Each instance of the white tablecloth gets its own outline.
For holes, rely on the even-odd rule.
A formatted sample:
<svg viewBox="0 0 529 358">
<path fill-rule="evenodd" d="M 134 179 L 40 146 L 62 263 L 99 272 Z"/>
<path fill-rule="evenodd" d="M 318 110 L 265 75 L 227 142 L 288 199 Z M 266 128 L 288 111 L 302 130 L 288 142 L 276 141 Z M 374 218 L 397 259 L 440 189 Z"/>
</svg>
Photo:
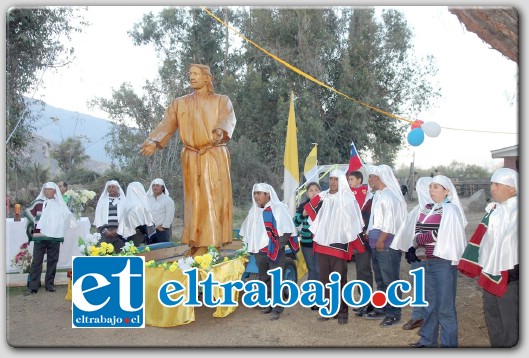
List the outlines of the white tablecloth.
<svg viewBox="0 0 529 358">
<path fill-rule="evenodd" d="M 90 232 L 90 220 L 86 217 L 81 217 L 76 228 L 66 230 L 63 244 L 61 245 L 59 259 L 57 266 L 58 269 L 71 268 L 72 264 L 72 256 L 76 256 L 80 255 L 78 247 L 78 240 L 79 236 L 86 237 Z M 22 217 L 20 222 L 15 222 L 13 218 L 6 218 L 6 272 L 18 272 L 17 268 L 11 266 L 11 260 L 18 252 L 22 244 L 28 240 L 25 232 L 26 224 L 26 219 Z M 31 242 L 29 246 L 29 252 L 33 255 L 33 242 Z"/>
</svg>

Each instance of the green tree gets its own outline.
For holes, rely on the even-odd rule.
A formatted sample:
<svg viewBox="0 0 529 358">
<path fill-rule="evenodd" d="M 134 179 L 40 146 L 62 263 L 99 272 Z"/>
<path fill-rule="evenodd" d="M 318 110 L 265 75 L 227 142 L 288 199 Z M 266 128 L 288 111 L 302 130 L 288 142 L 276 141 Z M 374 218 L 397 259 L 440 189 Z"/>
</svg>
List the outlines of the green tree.
<svg viewBox="0 0 529 358">
<path fill-rule="evenodd" d="M 85 149 L 80 138 L 78 137 L 69 137 L 61 142 L 56 149 L 50 151 L 50 155 L 53 159 L 57 160 L 59 168 L 62 170 L 65 176 L 65 180 L 69 181 L 73 172 L 79 169 L 85 160 L 89 158 L 89 156 L 85 154 Z"/>
<path fill-rule="evenodd" d="M 55 7 L 21 8 L 11 7 L 6 15 L 6 151 L 7 167 L 12 168 L 16 167 L 16 162 L 22 160 L 21 153 L 31 139 L 33 129 L 32 124 L 37 114 L 29 112 L 26 94 L 31 93 L 41 85 L 39 78 L 42 72 L 66 65 L 73 57 L 74 49 L 67 45 L 72 33 L 78 31 L 86 25 L 79 14 L 82 8 L 70 7 Z M 10 182 L 8 169 L 8 183 Z"/>
<path fill-rule="evenodd" d="M 396 154 L 402 145 L 405 124 L 336 94 L 291 71 L 253 46 L 243 41 L 241 45 L 233 46 L 223 26 L 198 8 L 173 7 L 161 10 L 158 14 L 148 13 L 129 33 L 136 45 L 153 45 L 161 61 L 158 80 L 153 88 L 164 108 L 173 97 L 188 94 L 187 72 L 190 63 L 203 63 L 209 65 L 213 74 L 216 91 L 230 97 L 238 120 L 233 139 L 232 172 L 242 174 L 247 163 L 244 150 L 237 150 L 241 144 L 249 148 L 257 147 L 255 163 L 265 163 L 275 177 L 281 178 L 290 93 L 295 92 L 300 166 L 315 142 L 319 144 L 319 162 L 323 164 L 347 162 L 351 141 L 354 141 L 364 160 L 393 164 Z M 243 34 L 272 53 L 335 88 L 353 97 L 390 113 L 411 115 L 428 107 L 439 93 L 429 81 L 436 72 L 432 58 L 417 59 L 413 51 L 411 33 L 402 14 L 395 10 L 383 11 L 378 16 L 373 8 L 341 7 L 310 9 L 225 7 L 212 10 L 216 15 L 237 26 Z M 142 141 L 141 134 L 134 134 L 132 129 L 123 127 L 116 131 L 123 137 L 114 136 L 113 145 L 123 146 L 114 153 L 150 173 L 155 169 L 143 163 L 134 150 Z M 243 188 L 245 184 L 237 175 L 232 175 L 233 188 Z M 150 111 L 153 126 L 161 120 L 162 115 Z M 160 161 L 154 166 L 163 166 L 168 161 Z M 115 93 L 112 101 L 117 102 L 119 94 Z M 181 144 L 173 140 L 177 151 Z M 135 122 L 139 116 L 130 116 Z M 105 103 L 99 98 L 99 106 Z"/>
<path fill-rule="evenodd" d="M 402 13 L 394 10 L 384 10 L 379 18 L 373 8 L 353 9 L 349 20 L 346 50 L 343 57 L 341 70 L 337 82 L 339 88 L 354 98 L 391 114 L 407 113 L 412 115 L 429 106 L 432 101 L 439 96 L 439 91 L 428 82 L 436 72 L 431 58 L 419 59 L 413 53 L 412 41 L 413 35 L 409 29 Z M 329 104 L 330 109 L 328 122 L 335 123 L 332 127 L 338 138 L 340 143 L 349 143 L 353 140 L 357 149 L 365 154 L 371 154 L 372 162 L 392 165 L 404 139 L 403 134 L 408 123 L 391 118 L 386 115 L 356 103 L 338 97 Z M 339 153 L 340 158 L 347 158 L 349 146 L 340 146 Z"/>
</svg>

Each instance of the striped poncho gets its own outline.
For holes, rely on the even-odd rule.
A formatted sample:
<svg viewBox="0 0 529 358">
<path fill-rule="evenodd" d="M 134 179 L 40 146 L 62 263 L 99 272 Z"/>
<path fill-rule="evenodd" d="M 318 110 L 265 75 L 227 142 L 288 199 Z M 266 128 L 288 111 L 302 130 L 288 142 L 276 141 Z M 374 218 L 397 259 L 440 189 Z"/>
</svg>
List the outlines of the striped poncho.
<svg viewBox="0 0 529 358">
<path fill-rule="evenodd" d="M 486 213 L 481 222 L 472 236 L 468 244 L 458 265 L 458 268 L 461 273 L 471 278 L 479 276 L 478 283 L 483 289 L 490 293 L 500 297 L 504 294 L 507 288 L 509 274 L 508 270 L 501 271 L 501 275 L 491 275 L 482 271 L 482 268 L 479 264 L 479 251 L 482 240 L 487 231 L 490 217 L 495 208 L 493 208 L 488 212 Z"/>
</svg>

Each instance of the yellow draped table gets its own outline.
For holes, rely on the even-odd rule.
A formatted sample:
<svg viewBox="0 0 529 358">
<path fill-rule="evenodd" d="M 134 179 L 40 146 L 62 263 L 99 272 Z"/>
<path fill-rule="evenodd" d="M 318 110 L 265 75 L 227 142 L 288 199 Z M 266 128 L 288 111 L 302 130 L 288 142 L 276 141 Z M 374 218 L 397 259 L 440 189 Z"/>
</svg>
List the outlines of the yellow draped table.
<svg viewBox="0 0 529 358">
<path fill-rule="evenodd" d="M 145 324 L 150 326 L 163 327 L 170 327 L 188 324 L 195 321 L 194 307 L 185 307 L 183 304 L 172 307 L 166 307 L 159 302 L 158 295 L 159 288 L 167 281 L 177 281 L 184 287 L 184 291 L 170 297 L 176 299 L 182 295 L 186 296 L 185 303 L 189 289 L 188 277 L 178 267 L 174 272 L 158 267 L 153 268 L 145 267 Z M 227 261 L 212 266 L 211 271 L 214 280 L 220 283 L 224 283 L 230 281 L 240 280 L 245 270 L 245 264 L 248 260 L 245 256 Z M 225 307 L 218 306 L 212 316 L 221 318 L 233 313 L 239 306 Z M 215 299 L 223 299 L 223 292 L 218 285 L 214 287 L 213 295 Z M 71 278 L 69 282 L 65 300 L 71 300 Z M 204 280 L 207 276 L 206 270 L 199 269 L 200 280 Z M 233 297 L 234 301 L 238 301 L 239 295 L 239 291 L 233 290 Z"/>
</svg>

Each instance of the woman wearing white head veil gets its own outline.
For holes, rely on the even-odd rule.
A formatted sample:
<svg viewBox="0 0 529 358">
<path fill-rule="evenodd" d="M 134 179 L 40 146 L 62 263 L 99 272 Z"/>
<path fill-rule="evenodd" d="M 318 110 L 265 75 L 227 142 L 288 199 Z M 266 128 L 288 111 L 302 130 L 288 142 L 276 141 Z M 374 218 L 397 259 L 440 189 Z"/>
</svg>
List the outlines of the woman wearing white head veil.
<svg viewBox="0 0 529 358">
<path fill-rule="evenodd" d="M 320 281 L 325 284 L 330 282 L 329 275 L 334 271 L 340 274 L 342 288 L 347 282 L 347 261 L 351 259 L 355 248 L 360 252 L 366 252 L 358 236 L 362 232 L 363 220 L 358 203 L 348 184 L 345 174 L 339 170 L 333 170 L 329 175 L 329 189 L 314 197 L 306 206 L 305 210 L 312 221 L 310 228 L 314 235 L 314 250 L 318 255 L 318 268 Z M 341 298 L 339 310 L 337 314 L 338 324 L 346 324 L 348 320 L 348 306 Z M 321 322 L 329 319 L 324 317 L 318 317 Z M 329 291 L 325 290 L 326 298 L 329 299 Z"/>
<path fill-rule="evenodd" d="M 67 207 L 62 197 L 59 187 L 54 182 L 47 182 L 43 186 L 38 196 L 23 213 L 27 220 L 26 233 L 29 241 L 34 241 L 33 256 L 29 277 L 28 288 L 24 295 L 36 294 L 40 286 L 40 281 L 44 256 L 46 253 L 47 259 L 47 264 L 45 282 L 45 287 L 47 291 L 52 292 L 57 291 L 54 287 L 54 279 L 60 252 L 60 245 L 64 240 L 64 231 L 69 228 L 74 228 L 77 224 L 73 215 Z"/>
<path fill-rule="evenodd" d="M 149 208 L 156 228 L 156 239 L 152 241 L 152 243 L 163 242 L 167 242 L 171 241 L 172 235 L 172 224 L 175 214 L 175 205 L 173 200 L 170 196 L 169 192 L 162 178 L 156 178 L 151 183 L 147 192 Z"/>
<path fill-rule="evenodd" d="M 138 182 L 132 182 L 127 187 L 125 206 L 118 226 L 117 233 L 124 238 L 124 243 L 128 241 L 133 241 L 134 245 L 138 246 L 144 243 L 150 244 L 156 234 L 153 222 L 153 219 L 148 206 L 147 194 L 142 184 Z M 122 248 L 120 247 L 114 247 L 116 252 Z"/>
<path fill-rule="evenodd" d="M 111 180 L 106 182 L 105 187 L 97 202 L 94 220 L 94 226 L 96 226 L 101 236 L 100 242 L 106 242 L 112 244 L 114 247 L 114 252 L 119 253 L 120 249 L 124 244 L 123 239 L 117 232 L 118 227 L 124 211 L 126 197 L 124 191 L 116 180 Z"/>
<path fill-rule="evenodd" d="M 267 271 L 280 267 L 284 272 L 286 259 L 285 250 L 285 246 L 287 242 L 294 252 L 298 251 L 299 247 L 296 235 L 297 232 L 286 205 L 280 201 L 273 187 L 266 183 L 259 183 L 253 185 L 252 192 L 252 205 L 242 225 L 239 233 L 243 240 L 247 245 L 248 252 L 253 253 L 259 272 L 259 279 L 267 285 L 268 298 L 271 294 L 271 279 Z M 279 318 L 285 307 L 276 306 L 274 307 L 267 306 L 261 312 L 265 314 L 270 314 L 270 319 L 275 320 Z"/>
<path fill-rule="evenodd" d="M 514 347 L 519 341 L 519 247 L 518 216 L 518 174 L 515 170 L 508 168 L 500 168 L 495 171 L 491 178 L 491 194 L 494 201 L 487 206 L 485 215 L 471 238 L 459 263 L 458 270 L 470 278 L 478 277 L 477 284 L 483 288 L 483 309 L 488 330 L 491 347 Z"/>
<path fill-rule="evenodd" d="M 421 330 L 421 337 L 419 341 L 410 345 L 414 347 L 438 347 L 439 329 L 441 333 L 440 347 L 458 347 L 458 328 L 456 308 L 455 304 L 457 279 L 457 265 L 466 245 L 465 228 L 467 224 L 466 218 L 456 190 L 450 179 L 442 175 L 433 177 L 429 186 L 429 192 L 432 202 L 426 205 L 419 214 L 418 220 L 415 226 L 415 235 L 413 243 L 416 250 L 417 257 L 424 261 L 426 301 L 429 303 Z"/>
</svg>

